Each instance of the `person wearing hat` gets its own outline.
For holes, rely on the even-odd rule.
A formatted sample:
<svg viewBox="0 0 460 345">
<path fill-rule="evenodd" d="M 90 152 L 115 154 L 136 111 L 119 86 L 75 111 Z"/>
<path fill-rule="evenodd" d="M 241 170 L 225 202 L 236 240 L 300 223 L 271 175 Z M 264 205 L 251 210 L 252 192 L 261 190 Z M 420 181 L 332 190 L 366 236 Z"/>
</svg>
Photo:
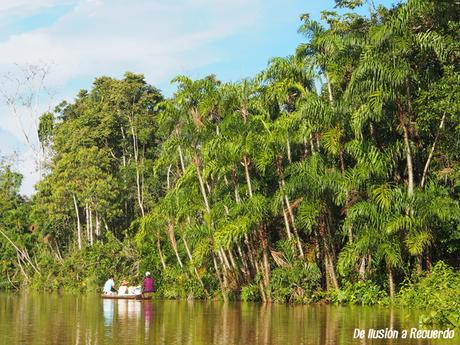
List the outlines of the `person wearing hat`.
<svg viewBox="0 0 460 345">
<path fill-rule="evenodd" d="M 145 277 L 143 283 L 143 293 L 153 293 L 154 291 L 154 281 L 152 277 L 151 279 L 151 275 L 150 272 L 146 272 L 145 275 Z"/>
</svg>

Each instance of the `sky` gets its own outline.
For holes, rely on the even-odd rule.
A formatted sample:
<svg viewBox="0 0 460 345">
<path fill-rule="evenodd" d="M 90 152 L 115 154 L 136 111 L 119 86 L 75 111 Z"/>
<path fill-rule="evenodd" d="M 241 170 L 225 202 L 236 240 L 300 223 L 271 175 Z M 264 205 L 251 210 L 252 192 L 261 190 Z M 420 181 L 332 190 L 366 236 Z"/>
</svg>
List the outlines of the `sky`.
<svg viewBox="0 0 460 345">
<path fill-rule="evenodd" d="M 0 0 L 0 156 L 14 162 L 14 168 L 24 175 L 21 193 L 28 195 L 34 194 L 33 186 L 39 179 L 33 152 L 37 147 L 36 127 L 38 116 L 64 99 L 71 102 L 80 89 L 90 89 L 94 78 L 104 75 L 119 78 L 127 71 L 144 74 L 147 81 L 162 90 L 166 96 L 172 95 L 174 88 L 169 82 L 175 75 L 182 74 L 195 79 L 214 73 L 222 81 L 237 81 L 255 74 L 265 68 L 270 57 L 291 55 L 304 38 L 296 32 L 300 24 L 300 14 L 309 13 L 313 19 L 320 19 L 321 10 L 333 10 L 334 0 L 87 0 Z M 46 75 L 42 83 L 40 70 L 24 66 L 46 66 Z M 18 95 L 37 94 L 31 103 L 24 97 L 19 99 Z M 374 3 L 388 6 L 397 1 L 381 0 Z M 16 99 L 13 103 L 8 104 L 7 99 Z M 23 85 L 27 74 L 29 82 Z M 366 12 L 367 8 L 363 7 L 361 11 Z M 35 77 L 29 78 L 35 72 Z"/>
</svg>

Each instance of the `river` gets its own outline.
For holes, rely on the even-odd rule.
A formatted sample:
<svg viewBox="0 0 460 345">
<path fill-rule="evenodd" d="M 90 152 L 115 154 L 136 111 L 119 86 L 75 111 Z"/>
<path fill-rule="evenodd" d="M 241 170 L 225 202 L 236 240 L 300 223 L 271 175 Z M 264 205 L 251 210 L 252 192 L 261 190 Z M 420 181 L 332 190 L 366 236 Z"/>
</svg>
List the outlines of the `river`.
<svg viewBox="0 0 460 345">
<path fill-rule="evenodd" d="M 405 310 L 394 310 L 389 308 L 350 306 L 344 307 L 324 305 L 320 306 L 290 306 L 275 304 L 266 305 L 254 303 L 198 301 L 162 301 L 103 300 L 97 295 L 17 294 L 1 293 L 0 298 L 0 344 L 60 345 L 145 344 L 236 344 L 240 345 L 259 344 L 301 344 L 308 345 L 335 344 L 339 345 L 356 344 L 406 345 L 445 344 L 460 344 L 460 338 L 457 333 L 454 340 L 443 340 L 409 339 L 401 339 L 401 330 L 418 327 L 418 318 L 417 313 Z M 365 330 L 367 335 L 368 329 L 382 329 L 391 327 L 400 332 L 398 339 L 373 340 L 367 339 L 353 339 L 355 327 Z"/>
</svg>

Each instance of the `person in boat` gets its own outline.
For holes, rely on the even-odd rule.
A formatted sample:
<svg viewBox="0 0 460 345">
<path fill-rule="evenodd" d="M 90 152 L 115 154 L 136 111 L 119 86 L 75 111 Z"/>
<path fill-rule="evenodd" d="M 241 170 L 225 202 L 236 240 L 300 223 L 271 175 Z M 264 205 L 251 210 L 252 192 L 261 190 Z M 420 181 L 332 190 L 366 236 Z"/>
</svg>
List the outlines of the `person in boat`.
<svg viewBox="0 0 460 345">
<path fill-rule="evenodd" d="M 145 275 L 144 282 L 143 280 L 142 292 L 145 293 L 150 294 L 154 292 L 154 281 L 152 277 L 151 276 L 150 272 L 146 272 Z"/>
<path fill-rule="evenodd" d="M 117 292 L 115 288 L 115 282 L 113 278 L 113 276 L 111 276 L 105 283 L 103 289 L 103 293 L 106 294 L 112 294 Z"/>
<path fill-rule="evenodd" d="M 125 279 L 124 281 L 122 281 L 121 285 L 118 291 L 118 295 L 127 295 L 128 293 L 128 283 Z"/>
</svg>

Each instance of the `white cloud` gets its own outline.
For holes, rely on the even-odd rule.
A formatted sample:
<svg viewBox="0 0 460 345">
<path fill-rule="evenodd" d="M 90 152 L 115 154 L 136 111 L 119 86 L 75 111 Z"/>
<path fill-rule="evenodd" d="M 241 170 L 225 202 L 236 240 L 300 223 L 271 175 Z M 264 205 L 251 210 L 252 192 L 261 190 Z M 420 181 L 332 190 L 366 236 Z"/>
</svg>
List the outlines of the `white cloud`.
<svg viewBox="0 0 460 345">
<path fill-rule="evenodd" d="M 74 7 L 50 26 L 12 35 L 0 43 L 0 75 L 12 68 L 13 64 L 32 64 L 42 62 L 52 62 L 54 66 L 48 80 L 52 87 L 63 89 L 65 93 L 76 93 L 78 90 L 69 90 L 68 86 L 73 80 L 92 79 L 101 75 L 120 76 L 126 71 L 140 72 L 145 74 L 149 82 L 155 84 L 168 80 L 176 74 L 186 74 L 194 69 L 219 61 L 221 53 L 212 47 L 221 40 L 255 26 L 261 15 L 261 0 L 198 0 L 166 1 L 134 0 L 130 1 L 114 0 L 109 1 L 95 0 L 64 1 L 60 0 L 0 0 L 0 17 L 11 15 L 29 15 L 42 9 L 64 4 L 75 3 Z M 18 138 L 18 128 L 9 114 L 0 108 L 0 127 L 16 133 Z M 29 162 L 23 166 L 30 166 L 30 155 L 22 157 Z"/>
<path fill-rule="evenodd" d="M 45 8 L 48 8 L 60 5 L 67 5 L 73 2 L 70 0 L 0 0 L 0 19 L 9 18 L 13 16 L 25 16 L 33 14 Z"/>
<path fill-rule="evenodd" d="M 102 74 L 117 74 L 125 70 L 143 68 L 151 82 L 157 82 L 182 70 L 198 67 L 215 61 L 218 52 L 211 51 L 208 46 L 218 40 L 239 32 L 256 21 L 258 13 L 258 0 L 248 1 L 229 1 L 189 0 L 180 5 L 162 2 L 140 1 L 132 1 L 127 6 L 125 1 L 82 1 L 69 13 L 58 20 L 52 27 L 40 29 L 12 36 L 0 44 L 0 50 L 7 53 L 0 55 L 0 67 L 15 63 L 31 63 L 37 61 L 53 61 L 57 66 L 55 78 L 63 84 L 75 77 L 88 76 L 96 76 Z M 36 2 L 50 5 L 58 1 L 44 0 Z"/>
</svg>

